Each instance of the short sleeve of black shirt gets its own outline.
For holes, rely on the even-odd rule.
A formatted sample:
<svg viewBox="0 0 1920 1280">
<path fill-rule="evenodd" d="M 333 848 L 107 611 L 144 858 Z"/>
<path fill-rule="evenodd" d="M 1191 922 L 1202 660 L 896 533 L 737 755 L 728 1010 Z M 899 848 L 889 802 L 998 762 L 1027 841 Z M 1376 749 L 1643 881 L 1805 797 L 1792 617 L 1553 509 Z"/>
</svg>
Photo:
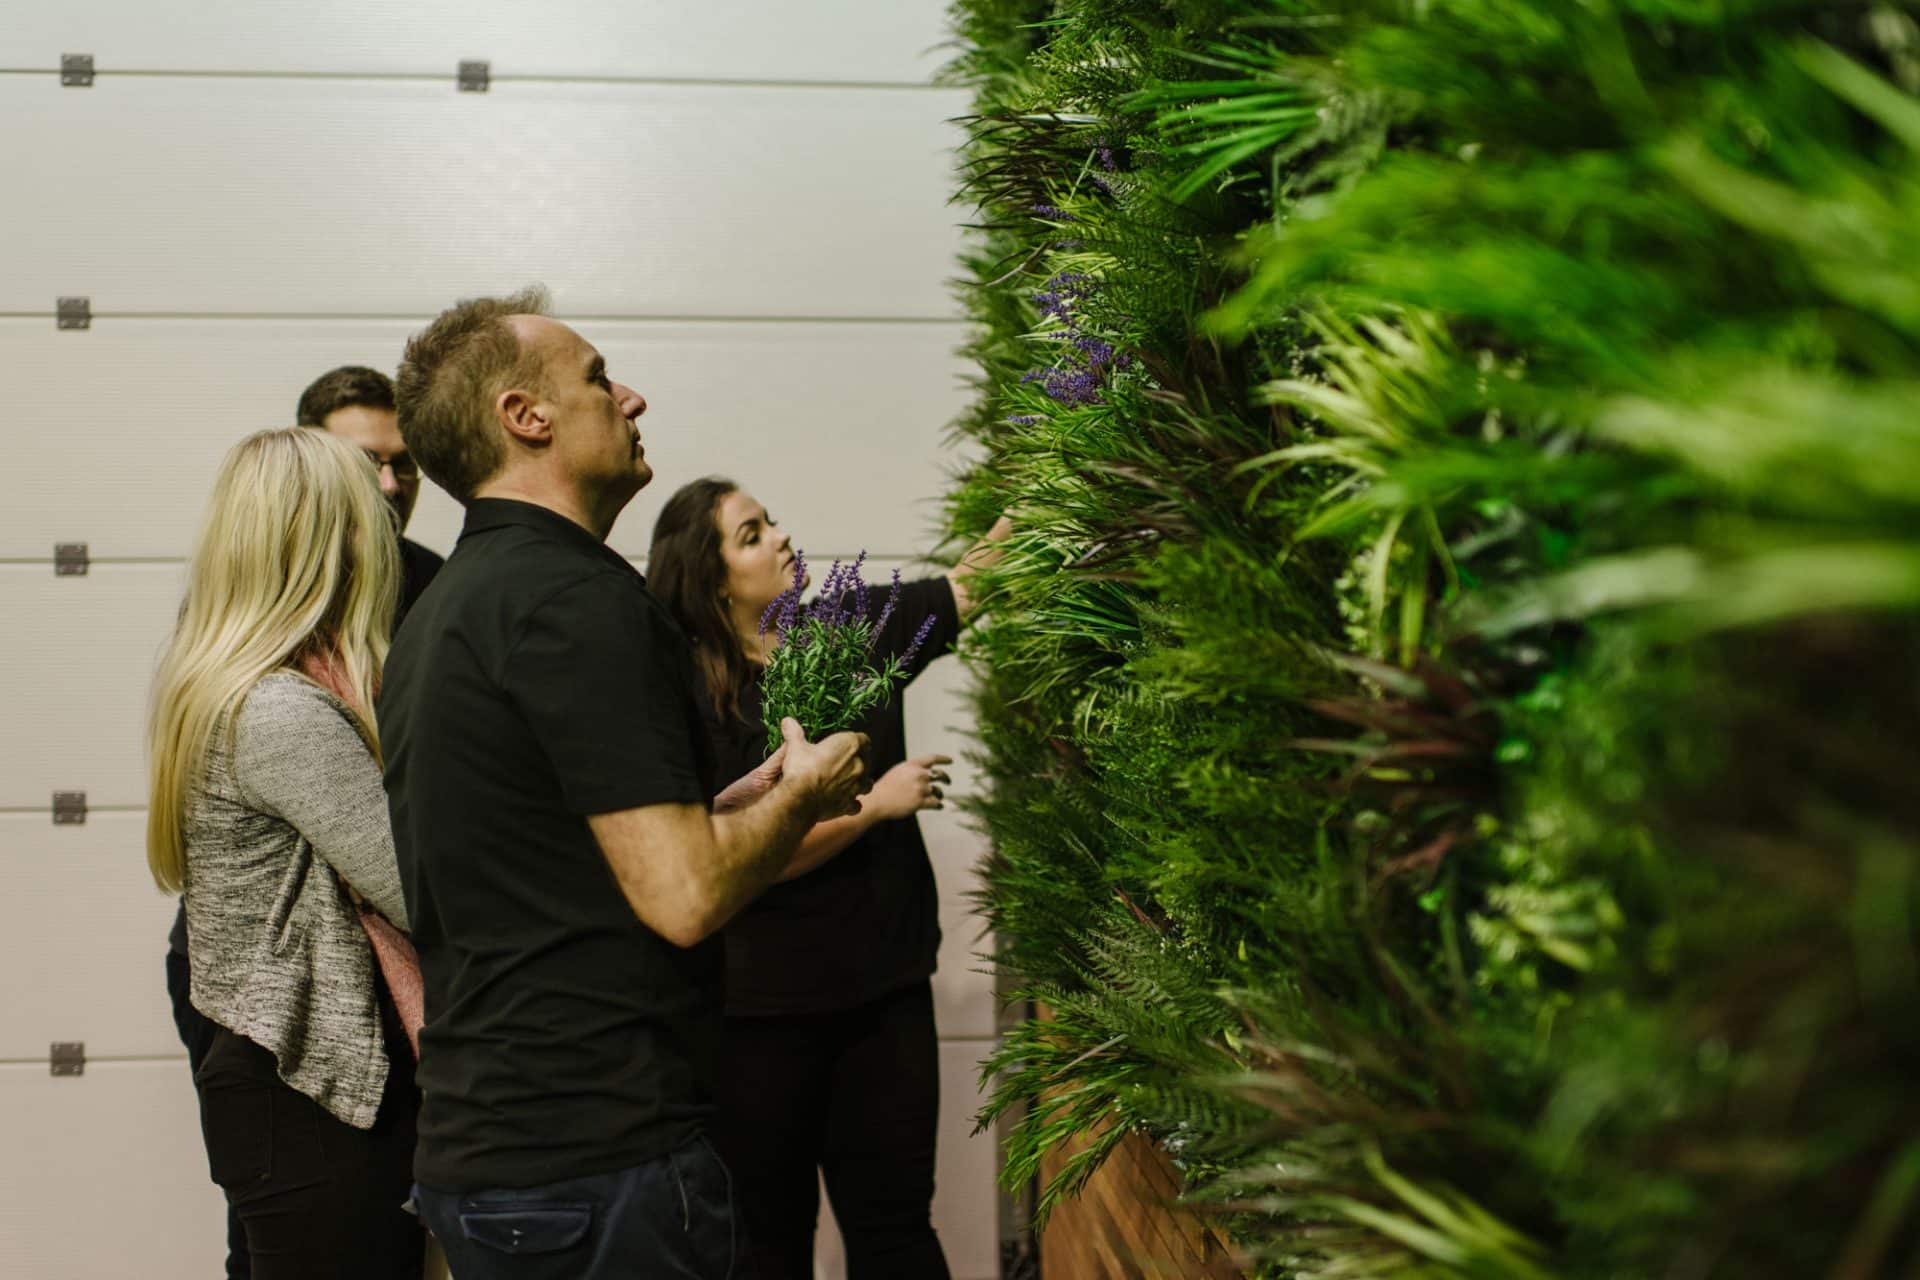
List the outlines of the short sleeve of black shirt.
<svg viewBox="0 0 1920 1280">
<path fill-rule="evenodd" d="M 884 657 L 903 656 L 921 626 L 931 621 L 929 633 L 907 668 L 910 677 L 918 675 L 933 661 L 951 650 L 959 635 L 960 621 L 952 585 L 947 577 L 940 576 L 903 583 L 899 601 L 881 628 L 874 645 L 875 652 Z M 877 618 L 884 610 L 887 591 L 871 593 L 868 611 Z"/>
<path fill-rule="evenodd" d="M 712 791 L 698 776 L 704 754 L 682 712 L 692 693 L 682 655 L 685 647 L 664 611 L 611 573 L 593 576 L 554 592 L 528 619 L 509 653 L 503 682 L 553 768 L 568 812 L 585 816 L 662 803 L 708 804 Z"/>
</svg>

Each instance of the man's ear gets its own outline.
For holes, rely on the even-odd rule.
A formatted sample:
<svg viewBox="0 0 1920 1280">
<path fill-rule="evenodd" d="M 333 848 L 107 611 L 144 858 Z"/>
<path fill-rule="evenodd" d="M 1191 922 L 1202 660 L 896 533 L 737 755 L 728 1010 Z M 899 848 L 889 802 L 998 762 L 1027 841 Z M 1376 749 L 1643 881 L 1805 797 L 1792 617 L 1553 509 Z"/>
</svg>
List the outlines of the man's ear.
<svg viewBox="0 0 1920 1280">
<path fill-rule="evenodd" d="M 529 392 L 518 389 L 510 389 L 501 393 L 496 401 L 496 415 L 509 434 L 522 443 L 530 445 L 543 445 L 552 442 L 551 421 L 545 406 Z"/>
</svg>

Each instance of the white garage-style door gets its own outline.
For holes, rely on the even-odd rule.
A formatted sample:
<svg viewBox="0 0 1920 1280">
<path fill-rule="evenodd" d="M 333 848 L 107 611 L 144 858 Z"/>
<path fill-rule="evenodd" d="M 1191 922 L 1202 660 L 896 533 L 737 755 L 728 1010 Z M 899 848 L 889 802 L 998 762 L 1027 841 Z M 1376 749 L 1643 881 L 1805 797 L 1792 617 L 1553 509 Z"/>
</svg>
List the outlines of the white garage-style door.
<svg viewBox="0 0 1920 1280">
<path fill-rule="evenodd" d="M 393 370 L 406 335 L 455 298 L 545 282 L 557 306 L 651 402 L 644 426 L 658 478 L 615 529 L 614 546 L 639 559 L 659 503 L 681 481 L 718 471 L 762 496 L 815 560 L 870 550 L 880 577 L 932 546 L 947 455 L 944 427 L 964 403 L 963 329 L 947 285 L 959 247 L 952 150 L 964 95 L 930 85 L 945 38 L 941 0 L 552 0 L 195 0 L 69 0 L 11 7 L 0 29 L 0 171 L 9 179 L 0 245 L 0 366 L 8 391 L 0 469 L 0 1237 L 0 1277 L 202 1280 L 219 1272 L 225 1207 L 207 1177 L 188 1069 L 168 1015 L 162 961 L 172 906 L 144 872 L 142 724 L 147 683 L 180 594 L 184 562 L 218 458 L 242 434 L 291 422 L 296 396 L 315 374 L 347 362 Z M 976 1067 L 994 1035 L 994 1002 L 966 899 L 979 846 L 950 810 L 924 820 L 942 890 L 946 945 L 935 986 L 942 1039 L 943 1127 L 936 1220 L 959 1280 L 999 1274 L 993 1141 L 972 1136 Z M 945 659 L 908 696 L 911 748 L 959 755 L 966 716 L 958 667 Z M 445 553 L 458 530 L 458 507 L 428 486 L 409 534 Z M 839 1273 L 832 1231 L 822 1235 L 821 1275 Z M 79 1063 L 55 1075 L 53 1045 Z"/>
</svg>

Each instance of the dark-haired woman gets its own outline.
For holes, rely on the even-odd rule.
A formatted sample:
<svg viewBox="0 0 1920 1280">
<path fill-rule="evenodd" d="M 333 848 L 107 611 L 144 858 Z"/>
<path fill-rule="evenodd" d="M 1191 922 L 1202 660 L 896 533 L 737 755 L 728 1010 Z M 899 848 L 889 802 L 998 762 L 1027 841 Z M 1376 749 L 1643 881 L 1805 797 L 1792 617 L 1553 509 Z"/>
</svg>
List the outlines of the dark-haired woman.
<svg viewBox="0 0 1920 1280">
<path fill-rule="evenodd" d="M 819 1182 L 823 1179 L 844 1240 L 850 1280 L 902 1277 L 937 1280 L 950 1274 L 930 1220 L 938 1105 L 938 1051 L 930 984 L 940 937 L 933 874 L 915 814 L 941 805 L 948 756 L 908 757 L 899 696 L 858 727 L 871 737 L 873 786 L 857 816 L 820 823 L 805 840 L 793 875 L 748 906 L 725 930 L 727 969 L 726 1036 L 714 1136 L 733 1174 L 750 1235 L 750 1275 L 763 1280 L 811 1280 Z M 792 541 L 758 502 L 727 479 L 707 478 L 682 487 L 656 521 L 648 565 L 650 587 L 675 613 L 693 645 L 704 686 L 704 709 L 722 767 L 744 762 L 732 777 L 749 771 L 764 756 L 759 683 L 775 634 L 759 632 L 762 612 L 792 582 Z M 908 667 L 910 680 L 950 649 L 972 607 L 966 579 L 994 558 L 1009 528 L 1005 520 L 951 572 L 908 583 L 875 648 L 881 657 L 902 655 L 927 617 L 933 628 Z M 887 592 L 873 592 L 876 613 Z"/>
</svg>

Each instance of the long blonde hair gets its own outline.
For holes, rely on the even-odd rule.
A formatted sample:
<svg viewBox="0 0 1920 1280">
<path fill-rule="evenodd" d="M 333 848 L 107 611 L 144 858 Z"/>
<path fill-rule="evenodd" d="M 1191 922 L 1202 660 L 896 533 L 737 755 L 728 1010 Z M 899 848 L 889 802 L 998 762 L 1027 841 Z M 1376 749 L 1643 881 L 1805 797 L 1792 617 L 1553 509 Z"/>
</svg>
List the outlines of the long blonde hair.
<svg viewBox="0 0 1920 1280">
<path fill-rule="evenodd" d="M 149 784 L 148 863 L 158 885 L 171 893 L 185 888 L 185 824 L 215 733 L 232 733 L 234 716 L 261 677 L 313 657 L 332 667 L 377 758 L 378 741 L 371 708 L 388 645 L 401 574 L 394 518 L 380 493 L 372 463 L 362 451 L 318 429 L 288 428 L 258 432 L 233 447 L 220 468 L 192 558 L 186 596 L 153 684 L 148 735 Z"/>
</svg>

